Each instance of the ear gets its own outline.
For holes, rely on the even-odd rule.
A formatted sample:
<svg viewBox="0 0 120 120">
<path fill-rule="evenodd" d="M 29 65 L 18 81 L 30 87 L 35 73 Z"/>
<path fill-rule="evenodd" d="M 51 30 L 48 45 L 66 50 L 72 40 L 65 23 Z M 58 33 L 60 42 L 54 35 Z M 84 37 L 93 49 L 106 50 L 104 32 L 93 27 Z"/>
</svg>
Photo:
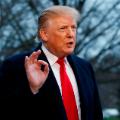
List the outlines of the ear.
<svg viewBox="0 0 120 120">
<path fill-rule="evenodd" d="M 39 30 L 39 35 L 44 42 L 46 42 L 48 40 L 47 33 L 44 29 L 40 29 L 42 30 Z"/>
</svg>

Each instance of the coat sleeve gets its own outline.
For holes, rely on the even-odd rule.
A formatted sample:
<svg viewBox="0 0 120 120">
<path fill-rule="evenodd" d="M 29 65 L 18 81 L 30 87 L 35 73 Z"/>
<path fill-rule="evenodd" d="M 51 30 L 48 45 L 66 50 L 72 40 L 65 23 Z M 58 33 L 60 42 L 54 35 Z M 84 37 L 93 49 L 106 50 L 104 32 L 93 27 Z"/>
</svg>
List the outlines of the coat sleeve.
<svg viewBox="0 0 120 120">
<path fill-rule="evenodd" d="M 0 96 L 2 97 L 17 96 L 31 96 L 33 95 L 29 88 L 27 81 L 27 79 L 26 79 L 24 74 L 26 74 L 22 71 L 24 70 L 19 68 L 21 67 L 18 67 L 23 65 L 20 64 L 19 66 L 11 60 L 5 60 L 0 66 Z"/>
<path fill-rule="evenodd" d="M 7 96 L 8 92 L 7 92 L 8 90 L 11 94 L 11 91 L 12 85 L 10 81 L 12 80 L 10 79 L 15 79 L 11 77 L 13 77 L 13 70 L 11 66 L 10 68 L 10 64 L 12 63 L 5 61 L 1 64 L 0 69 L 0 96 L 3 96 L 1 97 L 6 96 Z"/>
</svg>

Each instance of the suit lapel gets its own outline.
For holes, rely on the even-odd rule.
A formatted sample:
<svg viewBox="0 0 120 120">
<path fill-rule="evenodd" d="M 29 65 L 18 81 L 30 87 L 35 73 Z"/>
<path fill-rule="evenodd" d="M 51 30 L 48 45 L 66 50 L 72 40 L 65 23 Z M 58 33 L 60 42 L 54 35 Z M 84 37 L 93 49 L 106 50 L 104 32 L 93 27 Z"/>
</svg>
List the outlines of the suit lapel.
<svg viewBox="0 0 120 120">
<path fill-rule="evenodd" d="M 49 66 L 49 73 L 48 77 L 46 81 L 46 84 L 48 84 L 47 87 L 49 86 L 52 91 L 52 94 L 55 93 L 57 94 L 57 96 L 61 97 L 61 95 L 58 84 L 57 83 L 56 79 L 51 68 L 49 63 L 45 55 L 41 49 L 41 53 L 38 59 L 42 60 L 47 62 Z M 53 88 L 54 88 L 54 89 L 53 90 Z"/>
<path fill-rule="evenodd" d="M 53 116 L 59 120 L 64 119 L 62 120 L 66 120 L 66 116 L 64 107 L 63 106 L 62 99 L 61 95 L 60 90 L 55 77 L 48 61 L 45 55 L 41 49 L 41 53 L 39 57 L 38 58 L 38 59 L 46 61 L 49 65 L 49 74 L 47 79 L 44 85 L 44 90 L 42 90 L 46 92 L 46 98 L 47 100 L 48 98 L 47 103 L 48 101 L 51 109 L 52 107 L 51 112 L 55 115 Z"/>
</svg>

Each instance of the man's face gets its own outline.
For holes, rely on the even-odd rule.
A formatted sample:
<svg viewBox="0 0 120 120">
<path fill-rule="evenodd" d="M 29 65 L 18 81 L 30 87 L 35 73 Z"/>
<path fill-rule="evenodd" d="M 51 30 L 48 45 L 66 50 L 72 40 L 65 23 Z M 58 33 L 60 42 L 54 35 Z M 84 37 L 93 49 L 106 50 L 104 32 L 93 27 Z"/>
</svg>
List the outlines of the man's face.
<svg viewBox="0 0 120 120">
<path fill-rule="evenodd" d="M 75 47 L 76 39 L 76 24 L 74 20 L 75 19 L 71 19 L 73 18 L 69 16 L 61 16 L 63 17 L 58 17 L 54 18 L 49 21 L 48 20 L 48 25 L 46 29 L 46 38 L 45 45 L 49 51 L 58 57 L 64 57 L 72 53 Z"/>
</svg>

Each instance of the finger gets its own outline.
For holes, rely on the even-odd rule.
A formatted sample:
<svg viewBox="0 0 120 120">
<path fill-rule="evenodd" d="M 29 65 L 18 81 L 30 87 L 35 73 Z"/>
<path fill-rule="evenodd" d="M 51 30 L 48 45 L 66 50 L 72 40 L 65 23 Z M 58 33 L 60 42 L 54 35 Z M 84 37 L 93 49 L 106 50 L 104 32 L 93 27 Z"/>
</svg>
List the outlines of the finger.
<svg viewBox="0 0 120 120">
<path fill-rule="evenodd" d="M 40 66 L 44 65 L 44 71 L 48 72 L 49 70 L 49 68 L 48 63 L 42 60 L 38 60 L 38 62 L 40 65 Z"/>
<path fill-rule="evenodd" d="M 28 66 L 29 62 L 29 57 L 27 55 L 25 58 L 25 68 Z"/>
<path fill-rule="evenodd" d="M 29 58 L 31 61 L 32 62 L 36 61 L 41 52 L 41 50 L 39 50 L 37 51 L 32 53 Z"/>
<path fill-rule="evenodd" d="M 42 60 L 38 60 L 38 64 L 41 65 L 46 65 L 44 66 L 48 65 L 48 63 Z"/>
<path fill-rule="evenodd" d="M 35 51 L 28 57 L 32 60 L 37 59 L 41 52 L 39 49 L 38 51 Z"/>
<path fill-rule="evenodd" d="M 49 72 L 49 68 L 48 64 L 46 64 L 44 70 L 47 74 Z"/>
</svg>

